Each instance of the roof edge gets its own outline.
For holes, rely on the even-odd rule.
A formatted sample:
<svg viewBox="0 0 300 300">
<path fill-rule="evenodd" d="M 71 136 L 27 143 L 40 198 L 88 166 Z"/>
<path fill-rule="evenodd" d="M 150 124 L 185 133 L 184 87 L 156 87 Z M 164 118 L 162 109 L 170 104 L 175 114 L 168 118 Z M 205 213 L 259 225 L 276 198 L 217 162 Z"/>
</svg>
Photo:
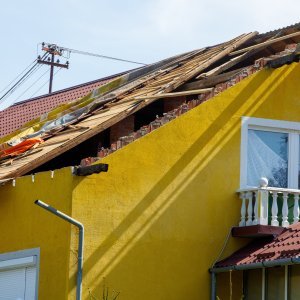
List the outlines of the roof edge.
<svg viewBox="0 0 300 300">
<path fill-rule="evenodd" d="M 17 102 L 10 106 L 5 109 L 12 107 L 32 101 L 37 100 L 50 96 L 55 95 L 60 93 L 65 92 L 88 85 L 92 84 L 106 80 L 109 80 L 128 73 L 136 69 L 132 69 L 127 71 L 126 71 L 111 75 L 101 78 L 91 81 L 76 85 L 70 87 L 55 91 L 50 94 L 45 94 L 32 98 L 27 99 Z"/>
<path fill-rule="evenodd" d="M 257 263 L 245 264 L 239 265 L 235 265 L 224 267 L 213 267 L 209 269 L 210 274 L 211 273 L 222 273 L 235 270 L 237 271 L 242 270 L 247 270 L 252 269 L 263 268 L 281 266 L 296 264 L 300 264 L 300 257 L 292 257 L 294 258 L 280 259 L 272 261 L 264 261 Z"/>
</svg>

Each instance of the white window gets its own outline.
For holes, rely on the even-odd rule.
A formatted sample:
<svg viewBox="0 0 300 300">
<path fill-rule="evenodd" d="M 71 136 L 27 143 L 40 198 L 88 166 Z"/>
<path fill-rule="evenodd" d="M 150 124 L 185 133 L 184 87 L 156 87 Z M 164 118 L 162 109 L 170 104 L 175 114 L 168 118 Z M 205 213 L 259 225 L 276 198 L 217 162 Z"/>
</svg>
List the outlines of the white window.
<svg viewBox="0 0 300 300">
<path fill-rule="evenodd" d="M 262 176 L 267 178 L 271 187 L 292 188 L 299 189 L 299 147 L 300 123 L 256 118 L 242 117 L 242 130 L 240 183 L 242 188 L 259 186 L 259 181 Z"/>
<path fill-rule="evenodd" d="M 19 300 L 33 300 L 38 299 L 37 295 L 38 277 L 39 253 L 39 249 L 31 249 L 10 253 L 0 254 L 0 299 Z"/>
</svg>

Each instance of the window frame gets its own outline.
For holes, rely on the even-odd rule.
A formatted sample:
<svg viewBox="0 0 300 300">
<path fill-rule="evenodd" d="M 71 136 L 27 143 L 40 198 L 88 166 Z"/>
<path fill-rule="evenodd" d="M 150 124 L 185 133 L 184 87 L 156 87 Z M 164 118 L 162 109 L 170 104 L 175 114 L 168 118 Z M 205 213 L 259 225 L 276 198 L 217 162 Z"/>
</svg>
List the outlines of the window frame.
<svg viewBox="0 0 300 300">
<path fill-rule="evenodd" d="M 28 249 L 12 252 L 4 253 L 0 254 L 0 271 L 15 269 L 34 266 L 36 267 L 36 271 L 35 294 L 35 300 L 39 299 L 38 298 L 39 273 L 40 263 L 40 248 L 34 248 L 32 249 Z"/>
<path fill-rule="evenodd" d="M 278 120 L 268 119 L 249 117 L 242 117 L 241 136 L 241 151 L 240 158 L 241 156 L 240 171 L 240 189 L 253 188 L 253 186 L 247 185 L 247 171 L 248 149 L 248 130 L 251 129 L 264 131 L 288 133 L 288 184 L 287 188 L 295 189 L 299 189 L 298 184 L 298 180 L 299 150 L 300 122 L 295 122 Z"/>
</svg>

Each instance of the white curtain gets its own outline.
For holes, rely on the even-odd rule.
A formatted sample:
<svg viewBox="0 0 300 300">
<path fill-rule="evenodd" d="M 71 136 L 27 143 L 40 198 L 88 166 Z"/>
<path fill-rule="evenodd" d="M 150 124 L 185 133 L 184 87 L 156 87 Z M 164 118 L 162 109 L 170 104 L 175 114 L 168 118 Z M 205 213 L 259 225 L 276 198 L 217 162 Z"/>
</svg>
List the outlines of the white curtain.
<svg viewBox="0 0 300 300">
<path fill-rule="evenodd" d="M 282 158 L 279 154 L 258 135 L 255 130 L 248 130 L 248 151 L 247 174 L 247 184 L 250 186 L 259 186 L 259 179 L 262 177 L 266 177 L 269 181 L 269 186 L 278 187 L 287 187 L 287 159 Z M 279 133 L 269 132 L 266 134 L 275 135 L 281 134 Z M 287 136 L 287 134 L 282 133 L 283 137 Z"/>
</svg>

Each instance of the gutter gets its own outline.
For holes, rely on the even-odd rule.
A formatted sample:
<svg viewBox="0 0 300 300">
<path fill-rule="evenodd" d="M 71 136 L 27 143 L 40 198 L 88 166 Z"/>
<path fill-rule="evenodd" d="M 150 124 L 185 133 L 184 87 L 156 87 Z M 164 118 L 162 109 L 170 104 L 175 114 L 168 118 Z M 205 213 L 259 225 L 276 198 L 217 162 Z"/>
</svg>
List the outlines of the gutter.
<svg viewBox="0 0 300 300">
<path fill-rule="evenodd" d="M 300 257 L 296 258 L 294 258 L 280 259 L 271 261 L 267 261 L 256 263 L 247 264 L 231 266 L 219 268 L 214 267 L 210 269 L 210 273 L 219 273 L 231 271 L 236 270 L 247 270 L 252 269 L 263 268 L 281 266 L 289 265 L 294 264 L 300 264 Z"/>
<path fill-rule="evenodd" d="M 82 288 L 82 279 L 83 257 L 84 235 L 84 228 L 83 224 L 74 219 L 67 215 L 62 212 L 59 211 L 53 207 L 37 199 L 34 203 L 39 206 L 59 217 L 72 224 L 79 228 L 78 252 L 78 264 L 77 277 L 76 296 L 76 300 L 81 300 Z"/>
<path fill-rule="evenodd" d="M 210 268 L 209 271 L 211 274 L 211 300 L 215 300 L 216 298 L 216 276 L 218 273 L 222 273 L 236 270 L 237 271 L 254 269 L 263 268 L 274 267 L 279 266 L 283 266 L 295 264 L 300 264 L 300 257 L 295 258 L 280 259 L 272 261 L 267 261 L 256 263 L 247 264 L 230 266 L 226 267 L 217 268 L 215 267 Z"/>
</svg>

